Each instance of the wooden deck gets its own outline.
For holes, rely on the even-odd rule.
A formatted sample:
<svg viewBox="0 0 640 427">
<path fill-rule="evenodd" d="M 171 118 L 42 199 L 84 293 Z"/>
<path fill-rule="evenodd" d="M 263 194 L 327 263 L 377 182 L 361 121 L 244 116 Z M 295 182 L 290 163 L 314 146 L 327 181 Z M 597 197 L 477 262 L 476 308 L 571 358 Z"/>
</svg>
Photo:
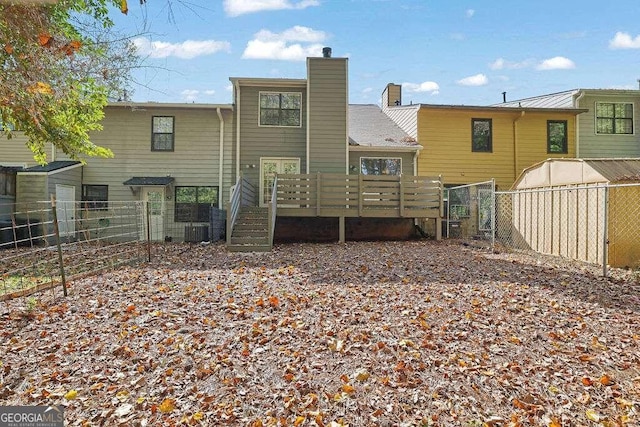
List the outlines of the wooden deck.
<svg viewBox="0 0 640 427">
<path fill-rule="evenodd" d="M 277 175 L 277 216 L 314 217 L 366 217 L 389 218 L 442 218 L 444 214 L 443 209 L 443 186 L 440 178 L 413 176 L 389 176 L 326 174 Z"/>
</svg>

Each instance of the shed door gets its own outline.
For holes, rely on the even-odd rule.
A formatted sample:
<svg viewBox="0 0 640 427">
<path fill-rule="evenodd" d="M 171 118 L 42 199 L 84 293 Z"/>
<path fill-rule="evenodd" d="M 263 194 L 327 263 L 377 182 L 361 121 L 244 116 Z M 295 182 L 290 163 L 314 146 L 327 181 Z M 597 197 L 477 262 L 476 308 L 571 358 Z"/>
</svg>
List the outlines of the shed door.
<svg viewBox="0 0 640 427">
<path fill-rule="evenodd" d="M 145 230 L 143 235 L 143 239 L 146 240 L 146 228 L 150 226 L 150 239 L 153 241 L 162 241 L 164 237 L 164 225 L 165 203 L 165 187 L 153 186 L 151 187 L 143 187 L 142 193 L 145 204 L 144 221 Z"/>
<path fill-rule="evenodd" d="M 59 233 L 61 237 L 71 236 L 75 235 L 75 186 L 62 185 L 58 184 L 56 186 L 56 213 L 58 221 L 58 225 Z"/>
</svg>

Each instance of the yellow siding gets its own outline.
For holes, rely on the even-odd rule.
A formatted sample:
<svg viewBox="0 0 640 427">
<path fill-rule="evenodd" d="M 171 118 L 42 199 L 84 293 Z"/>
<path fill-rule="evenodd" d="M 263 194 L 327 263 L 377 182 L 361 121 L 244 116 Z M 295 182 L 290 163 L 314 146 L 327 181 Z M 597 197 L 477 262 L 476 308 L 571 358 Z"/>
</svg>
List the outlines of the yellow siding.
<svg viewBox="0 0 640 427">
<path fill-rule="evenodd" d="M 571 114 L 556 112 L 533 113 L 527 112 L 522 116 L 519 111 L 498 111 L 494 109 L 436 108 L 420 108 L 418 119 L 418 142 L 425 148 L 420 153 L 418 161 L 418 174 L 424 176 L 442 175 L 445 184 L 466 184 L 490 180 L 494 178 L 499 189 L 509 189 L 523 168 L 551 157 L 575 157 L 575 118 Z M 552 155 L 547 153 L 547 120 L 567 120 L 568 136 L 568 154 Z M 492 152 L 488 153 L 471 151 L 471 122 L 472 118 L 481 119 L 492 119 Z"/>
</svg>

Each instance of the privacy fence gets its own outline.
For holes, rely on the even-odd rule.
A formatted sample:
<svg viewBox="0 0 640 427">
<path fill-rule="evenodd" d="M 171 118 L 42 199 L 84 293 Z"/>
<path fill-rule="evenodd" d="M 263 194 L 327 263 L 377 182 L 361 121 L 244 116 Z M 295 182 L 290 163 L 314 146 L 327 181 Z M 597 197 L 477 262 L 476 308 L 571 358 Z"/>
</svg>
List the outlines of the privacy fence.
<svg viewBox="0 0 640 427">
<path fill-rule="evenodd" d="M 608 267 L 627 268 L 640 268 L 640 184 L 600 184 L 567 186 L 499 192 L 491 192 L 486 183 L 481 183 L 449 189 L 449 214 L 448 229 L 450 237 L 472 238 L 490 241 L 492 245 L 502 245 L 509 248 L 559 256 L 601 265 L 606 276 Z"/>
</svg>

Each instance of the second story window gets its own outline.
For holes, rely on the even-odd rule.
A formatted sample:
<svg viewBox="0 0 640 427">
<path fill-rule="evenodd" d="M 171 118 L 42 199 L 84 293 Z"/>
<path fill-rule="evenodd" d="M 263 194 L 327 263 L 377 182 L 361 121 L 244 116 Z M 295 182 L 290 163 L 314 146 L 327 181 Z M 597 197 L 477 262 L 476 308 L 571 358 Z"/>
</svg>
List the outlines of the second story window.
<svg viewBox="0 0 640 427">
<path fill-rule="evenodd" d="M 568 153 L 567 136 L 567 121 L 549 120 L 547 123 L 547 152 L 551 154 L 564 154 Z"/>
<path fill-rule="evenodd" d="M 152 119 L 152 138 L 151 151 L 174 151 L 174 117 L 170 116 L 154 116 Z"/>
<path fill-rule="evenodd" d="M 474 118 L 472 121 L 472 152 L 492 152 L 492 119 L 480 119 Z"/>
<path fill-rule="evenodd" d="M 596 134 L 633 134 L 633 103 L 596 103 Z"/>
<path fill-rule="evenodd" d="M 292 127 L 301 127 L 302 97 L 302 93 L 291 93 L 261 92 L 259 95 L 260 108 L 259 109 L 259 126 L 265 126 Z"/>
</svg>

